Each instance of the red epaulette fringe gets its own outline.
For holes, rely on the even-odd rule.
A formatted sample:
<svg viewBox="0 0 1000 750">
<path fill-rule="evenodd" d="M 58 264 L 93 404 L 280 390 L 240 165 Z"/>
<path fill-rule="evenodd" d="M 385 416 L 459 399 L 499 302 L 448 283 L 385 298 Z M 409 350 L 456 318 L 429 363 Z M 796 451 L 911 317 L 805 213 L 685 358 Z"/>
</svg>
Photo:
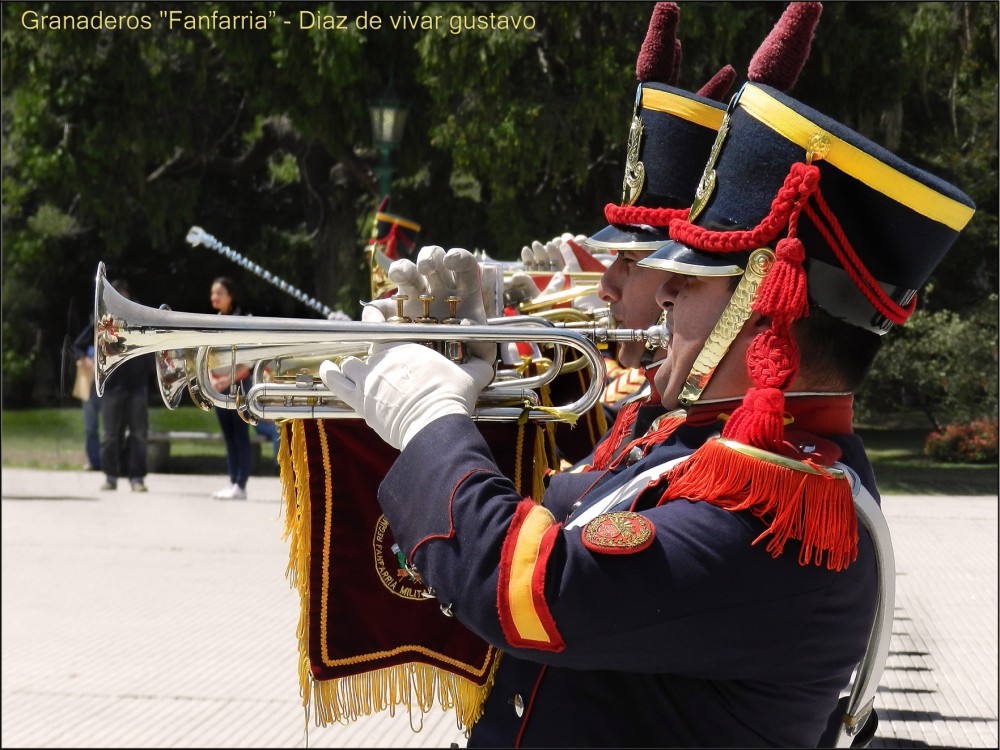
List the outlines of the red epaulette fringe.
<svg viewBox="0 0 1000 750">
<path fill-rule="evenodd" d="M 766 549 L 774 558 L 781 554 L 788 539 L 801 541 L 799 563 L 821 565 L 825 556 L 827 569 L 841 571 L 856 559 L 858 547 L 858 524 L 853 502 L 850 480 L 839 472 L 833 473 L 816 464 L 799 462 L 776 455 L 773 461 L 736 450 L 718 439 L 711 439 L 665 476 L 667 486 L 658 504 L 677 499 L 704 501 L 730 511 L 748 510 L 768 524 L 768 528 L 755 540 L 754 545 L 770 536 Z M 794 463 L 802 463 L 802 469 L 794 468 Z"/>
</svg>

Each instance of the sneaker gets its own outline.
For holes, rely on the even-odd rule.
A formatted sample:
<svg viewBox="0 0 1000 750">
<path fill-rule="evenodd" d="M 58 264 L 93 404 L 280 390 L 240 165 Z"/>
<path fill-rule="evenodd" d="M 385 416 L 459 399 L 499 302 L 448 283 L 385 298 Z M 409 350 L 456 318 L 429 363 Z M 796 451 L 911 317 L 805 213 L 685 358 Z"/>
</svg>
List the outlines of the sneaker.
<svg viewBox="0 0 1000 750">
<path fill-rule="evenodd" d="M 247 497 L 245 489 L 234 484 L 227 490 L 223 490 L 214 494 L 213 498 L 223 500 L 245 500 Z"/>
<path fill-rule="evenodd" d="M 232 492 L 232 490 L 238 486 L 234 483 L 226 487 L 213 493 L 212 496 L 215 499 L 222 499 L 226 496 Z"/>
<path fill-rule="evenodd" d="M 132 491 L 142 493 L 148 492 L 148 488 L 146 486 L 143 481 L 131 481 L 131 487 Z"/>
<path fill-rule="evenodd" d="M 117 489 L 117 483 L 107 480 L 98 488 L 102 491 L 112 491 Z"/>
</svg>

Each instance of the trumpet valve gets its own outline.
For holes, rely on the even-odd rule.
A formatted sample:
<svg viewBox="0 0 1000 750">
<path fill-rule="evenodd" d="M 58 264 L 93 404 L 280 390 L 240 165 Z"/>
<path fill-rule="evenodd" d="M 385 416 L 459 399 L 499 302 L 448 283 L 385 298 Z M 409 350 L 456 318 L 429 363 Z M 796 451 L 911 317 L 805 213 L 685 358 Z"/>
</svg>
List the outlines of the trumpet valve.
<svg viewBox="0 0 1000 750">
<path fill-rule="evenodd" d="M 390 298 L 396 303 L 397 309 L 397 315 L 388 317 L 387 322 L 394 323 L 407 323 L 411 322 L 411 319 L 403 314 L 404 303 L 409 299 L 409 296 L 405 294 L 395 294 Z"/>
<path fill-rule="evenodd" d="M 428 294 L 421 294 L 417 297 L 422 306 L 422 316 L 414 319 L 413 322 L 421 324 L 436 324 L 440 321 L 430 315 L 430 305 L 435 299 L 434 295 Z"/>
<path fill-rule="evenodd" d="M 444 342 L 443 347 L 443 354 L 452 361 L 461 364 L 468 362 L 469 356 L 468 349 L 464 342 L 457 340 L 449 340 Z M 461 325 L 461 320 L 457 315 L 457 306 L 462 301 L 462 297 L 453 295 L 449 295 L 445 299 L 449 307 L 449 317 L 442 321 L 444 324 L 453 325 Z"/>
</svg>

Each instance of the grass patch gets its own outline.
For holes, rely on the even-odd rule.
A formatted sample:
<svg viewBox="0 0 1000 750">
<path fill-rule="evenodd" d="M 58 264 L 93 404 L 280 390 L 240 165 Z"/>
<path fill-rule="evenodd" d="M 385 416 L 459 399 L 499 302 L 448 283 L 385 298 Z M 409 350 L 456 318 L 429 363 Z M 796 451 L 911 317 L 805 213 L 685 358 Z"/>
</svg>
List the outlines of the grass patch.
<svg viewBox="0 0 1000 750">
<path fill-rule="evenodd" d="M 928 431 L 923 429 L 892 429 L 860 427 L 858 431 L 865 443 L 882 494 L 996 495 L 998 491 L 998 464 L 972 465 L 938 463 L 923 455 L 923 443 Z M 3 466 L 57 470 L 77 470 L 84 464 L 82 408 L 76 406 L 54 409 L 5 410 L 0 413 Z M 224 444 L 186 443 L 182 441 L 171 445 L 170 471 L 174 473 L 226 474 Z M 185 431 L 218 432 L 219 428 L 215 413 L 202 411 L 193 405 L 185 404 L 175 410 L 152 406 L 149 411 L 151 431 Z M 254 474 L 270 475 L 272 470 L 268 461 L 255 461 Z"/>
<path fill-rule="evenodd" d="M 4 410 L 0 413 L 2 456 L 2 466 L 56 470 L 78 470 L 86 463 L 82 408 L 77 407 L 19 410 Z M 172 444 L 170 456 L 170 471 L 174 473 L 226 474 L 225 446 L 222 441 L 210 444 L 179 441 Z M 202 411 L 192 404 L 182 406 L 175 410 L 169 410 L 164 407 L 149 407 L 150 432 L 169 431 L 221 432 L 215 413 Z M 254 461 L 254 474 L 272 475 L 273 471 L 267 462 Z"/>
<path fill-rule="evenodd" d="M 933 460 L 923 454 L 924 441 L 929 431 L 920 429 L 892 429 L 861 427 L 857 431 L 864 441 L 881 494 L 898 494 L 997 495 L 1000 482 L 1000 469 L 996 463 L 979 465 L 942 463 Z"/>
</svg>

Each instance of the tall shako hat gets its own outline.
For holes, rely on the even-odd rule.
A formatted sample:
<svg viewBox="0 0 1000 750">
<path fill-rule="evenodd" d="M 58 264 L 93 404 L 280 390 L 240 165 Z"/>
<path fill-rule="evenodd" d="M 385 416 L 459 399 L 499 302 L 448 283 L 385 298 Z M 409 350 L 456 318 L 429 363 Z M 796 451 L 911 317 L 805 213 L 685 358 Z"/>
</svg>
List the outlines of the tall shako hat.
<svg viewBox="0 0 1000 750">
<path fill-rule="evenodd" d="M 375 217 L 373 235 L 369 242 L 379 247 L 386 257 L 392 260 L 412 255 L 416 245 L 417 237 L 421 229 L 419 224 L 403 217 L 378 210 Z"/>
<path fill-rule="evenodd" d="M 646 36 L 637 59 L 636 74 L 639 84 L 628 138 L 627 157 L 621 205 L 609 204 L 604 211 L 610 225 L 587 240 L 588 245 L 601 249 L 655 250 L 669 240 L 667 228 L 671 219 L 685 216 L 725 111 L 723 103 L 736 76 L 732 66 L 725 66 L 696 94 L 677 88 L 681 58 L 681 42 L 675 37 L 681 12 L 675 2 L 660 2 L 655 5 Z"/>
<path fill-rule="evenodd" d="M 813 37 L 822 12 L 822 4 L 818 2 L 791 2 L 755 53 L 748 67 L 747 80 L 785 92 L 793 88 L 809 55 Z M 663 243 L 654 263 L 648 259 L 648 266 L 695 275 L 742 275 L 749 253 L 723 255 L 707 258 L 680 243 Z M 692 201 L 695 206 L 699 204 L 709 178 L 706 172 L 700 175 Z M 728 127 L 727 119 L 718 128 Z M 710 153 L 706 160 L 716 158 Z M 703 163 L 699 171 L 706 170 Z M 717 142 L 712 148 L 718 148 Z"/>
<path fill-rule="evenodd" d="M 864 137 L 769 86 L 750 81 L 732 99 L 688 218 L 671 221 L 670 236 L 674 240 L 642 261 L 639 265 L 698 275 L 749 253 L 744 275 L 694 365 L 679 399 L 687 406 L 696 401 L 741 328 L 753 312 L 770 320 L 770 328 L 753 338 L 745 359 L 753 385 L 725 423 L 721 438 L 711 439 L 668 476 L 663 500 L 696 496 L 731 509 L 749 509 L 770 523 L 770 552 L 779 555 L 787 538 L 802 540 L 800 559 L 804 564 L 826 553 L 828 568 L 841 569 L 857 556 L 857 531 L 850 482 L 844 473 L 808 464 L 785 439 L 785 391 L 798 373 L 799 355 L 791 330 L 792 322 L 809 314 L 810 301 L 844 323 L 881 334 L 910 317 L 917 293 L 974 213 L 974 203 L 957 188 L 909 164 Z M 674 259 L 696 253 L 704 265 L 685 269 Z"/>
<path fill-rule="evenodd" d="M 782 262 L 783 248 L 792 243 L 803 257 L 786 260 L 804 269 L 810 300 L 840 321 L 880 334 L 906 321 L 916 305 L 916 295 L 972 216 L 975 208 L 970 198 L 950 184 L 910 164 L 852 130 L 769 86 L 749 83 L 732 99 L 725 134 L 719 136 L 717 157 L 706 169 L 706 190 L 697 199 L 688 219 L 671 223 L 670 234 L 675 241 L 642 263 L 657 267 L 660 256 L 669 257 L 678 244 L 697 251 L 706 264 L 729 263 L 732 255 L 772 245 Z"/>
</svg>

